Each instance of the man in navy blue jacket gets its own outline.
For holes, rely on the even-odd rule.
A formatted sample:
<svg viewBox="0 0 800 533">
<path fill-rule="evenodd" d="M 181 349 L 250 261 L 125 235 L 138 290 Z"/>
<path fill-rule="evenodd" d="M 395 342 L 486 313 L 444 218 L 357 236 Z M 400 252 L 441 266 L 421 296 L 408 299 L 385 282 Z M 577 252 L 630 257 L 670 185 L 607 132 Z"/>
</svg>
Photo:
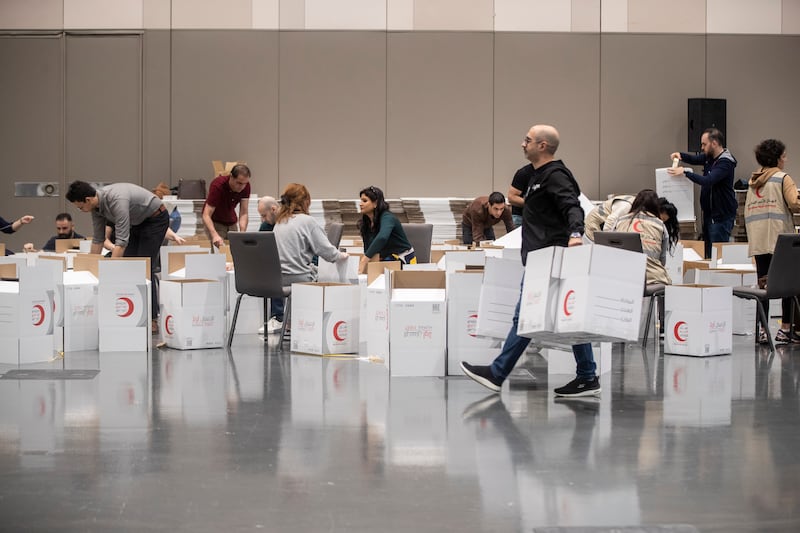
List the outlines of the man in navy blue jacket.
<svg viewBox="0 0 800 533">
<path fill-rule="evenodd" d="M 693 165 L 703 165 L 703 174 L 699 175 L 683 167 L 669 168 L 668 173 L 673 176 L 684 175 L 693 182 L 701 186 L 700 201 L 703 219 L 702 227 L 706 258 L 710 257 L 712 242 L 729 242 L 736 214 L 737 204 L 733 187 L 734 179 L 734 172 L 737 162 L 731 153 L 724 146 L 724 136 L 721 131 L 715 128 L 709 128 L 704 131 L 701 138 L 701 152 L 693 154 L 681 152 L 675 152 L 670 155 L 672 160 L 678 159 Z"/>
</svg>

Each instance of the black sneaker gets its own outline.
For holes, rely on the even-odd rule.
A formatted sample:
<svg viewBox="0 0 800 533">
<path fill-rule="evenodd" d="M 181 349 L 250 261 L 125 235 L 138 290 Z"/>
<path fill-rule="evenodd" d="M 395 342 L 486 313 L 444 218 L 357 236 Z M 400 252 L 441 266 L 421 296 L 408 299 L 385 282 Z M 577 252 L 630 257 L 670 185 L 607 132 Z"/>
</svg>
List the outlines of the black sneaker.
<svg viewBox="0 0 800 533">
<path fill-rule="evenodd" d="M 796 344 L 800 343 L 800 337 L 793 331 L 786 331 L 782 329 L 779 329 L 776 335 L 775 339 L 776 343 L 785 344 L 791 343 Z"/>
<path fill-rule="evenodd" d="M 503 379 L 497 378 L 493 375 L 489 366 L 472 365 L 462 361 L 461 364 L 462 371 L 469 377 L 478 383 L 495 392 L 499 392 L 503 383 Z"/>
<path fill-rule="evenodd" d="M 596 395 L 600 393 L 601 389 L 598 378 L 594 377 L 589 379 L 577 377 L 577 378 L 570 382 L 564 386 L 554 389 L 555 396 L 570 397 L 576 397 Z"/>
</svg>

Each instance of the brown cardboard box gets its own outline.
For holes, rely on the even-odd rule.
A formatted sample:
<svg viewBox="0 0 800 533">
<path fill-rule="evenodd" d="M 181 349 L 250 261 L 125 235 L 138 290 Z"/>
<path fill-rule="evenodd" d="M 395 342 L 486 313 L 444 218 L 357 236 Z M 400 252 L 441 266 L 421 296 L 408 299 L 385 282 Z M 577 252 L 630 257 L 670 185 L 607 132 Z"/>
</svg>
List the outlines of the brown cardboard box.
<svg viewBox="0 0 800 533">
<path fill-rule="evenodd" d="M 367 268 L 367 284 L 369 285 L 387 269 L 394 271 L 400 271 L 402 266 L 401 261 L 377 261 L 368 263 Z"/>
<path fill-rule="evenodd" d="M 106 260 L 104 256 L 97 254 L 78 254 L 74 257 L 73 264 L 73 271 L 90 271 L 96 278 L 99 276 L 98 271 L 98 265 L 99 261 Z"/>
<path fill-rule="evenodd" d="M 72 250 L 77 250 L 80 246 L 80 242 L 84 239 L 55 239 L 55 253 L 61 253 L 66 252 Z"/>
<path fill-rule="evenodd" d="M 238 164 L 247 164 L 243 161 L 228 161 L 224 163 L 220 160 L 212 160 L 212 164 L 215 173 L 215 177 L 222 176 L 230 176 L 232 168 Z"/>
</svg>

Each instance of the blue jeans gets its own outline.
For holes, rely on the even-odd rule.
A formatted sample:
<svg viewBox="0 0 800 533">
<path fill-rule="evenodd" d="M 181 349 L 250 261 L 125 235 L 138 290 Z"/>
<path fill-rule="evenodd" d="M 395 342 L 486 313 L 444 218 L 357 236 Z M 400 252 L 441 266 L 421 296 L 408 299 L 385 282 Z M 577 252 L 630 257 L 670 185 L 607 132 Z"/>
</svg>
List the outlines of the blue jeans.
<svg viewBox="0 0 800 533">
<path fill-rule="evenodd" d="M 706 259 L 711 257 L 712 243 L 723 242 L 729 242 L 734 222 L 734 218 L 722 221 L 712 221 L 711 217 L 704 217 L 703 226 L 704 251 Z"/>
<path fill-rule="evenodd" d="M 496 377 L 506 379 L 532 339 L 518 336 L 517 330 L 524 277 L 520 287 L 520 297 L 516 305 L 512 324 L 501 352 L 492 363 L 490 367 L 492 374 Z M 573 354 L 576 362 L 576 375 L 581 378 L 595 378 L 596 365 L 593 356 L 593 349 L 590 343 L 572 345 Z"/>
<path fill-rule="evenodd" d="M 274 317 L 278 320 L 282 322 L 284 317 L 284 312 L 285 300 L 282 298 L 273 298 L 269 300 L 271 305 L 270 313 L 271 317 Z"/>
<path fill-rule="evenodd" d="M 523 216 L 521 215 L 512 214 L 512 220 L 515 227 L 515 228 L 519 228 L 522 225 L 523 221 Z"/>
<path fill-rule="evenodd" d="M 463 244 L 468 245 L 473 244 L 472 227 L 462 223 L 462 240 Z M 494 230 L 492 226 L 484 227 L 484 240 L 495 240 L 495 235 Z"/>
</svg>

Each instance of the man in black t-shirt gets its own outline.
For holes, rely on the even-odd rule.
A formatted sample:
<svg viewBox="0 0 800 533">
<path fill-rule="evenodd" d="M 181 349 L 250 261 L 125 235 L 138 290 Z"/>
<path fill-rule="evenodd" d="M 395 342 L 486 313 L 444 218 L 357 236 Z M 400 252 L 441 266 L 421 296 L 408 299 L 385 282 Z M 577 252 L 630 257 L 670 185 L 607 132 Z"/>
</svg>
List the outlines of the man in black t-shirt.
<svg viewBox="0 0 800 533">
<path fill-rule="evenodd" d="M 516 171 L 507 195 L 508 200 L 512 207 L 512 219 L 515 227 L 521 227 L 523 219 L 524 195 L 528 187 L 530 179 L 533 173 L 534 169 L 532 164 L 527 164 Z"/>
</svg>

